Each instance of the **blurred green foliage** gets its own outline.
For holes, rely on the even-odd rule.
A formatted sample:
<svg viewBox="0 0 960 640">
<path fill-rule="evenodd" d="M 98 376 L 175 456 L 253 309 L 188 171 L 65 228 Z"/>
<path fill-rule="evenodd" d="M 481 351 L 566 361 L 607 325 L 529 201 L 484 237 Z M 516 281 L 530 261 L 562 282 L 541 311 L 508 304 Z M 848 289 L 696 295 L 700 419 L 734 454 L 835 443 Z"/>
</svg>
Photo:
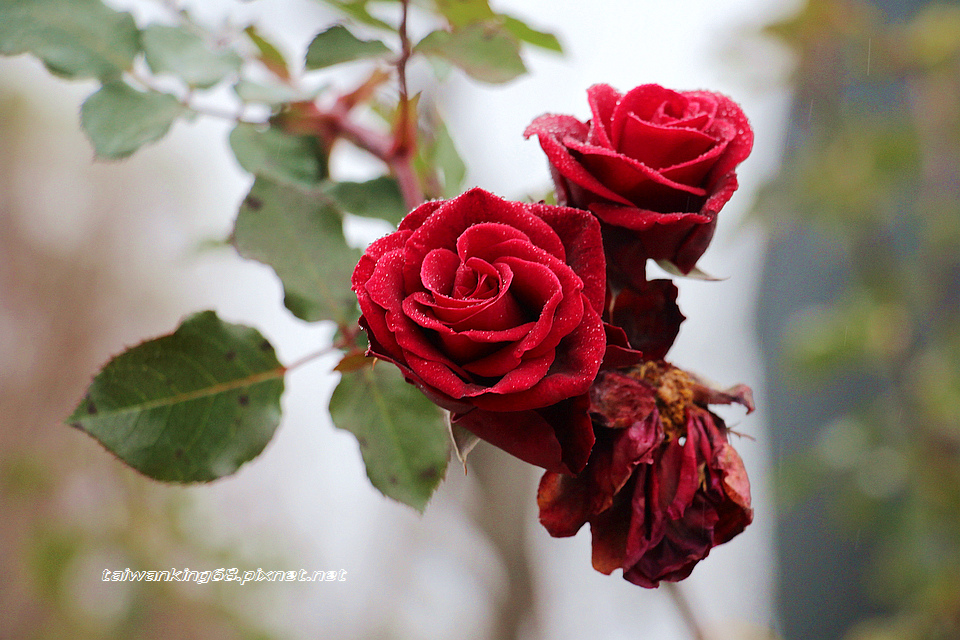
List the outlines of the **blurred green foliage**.
<svg viewBox="0 0 960 640">
<path fill-rule="evenodd" d="M 788 376 L 809 394 L 851 373 L 871 382 L 856 409 L 824 426 L 813 449 L 785 466 L 783 498 L 793 502 L 812 487 L 828 485 L 836 499 L 833 507 L 847 523 L 870 532 L 875 551 L 868 581 L 873 595 L 889 607 L 890 616 L 860 624 L 847 635 L 847 640 L 954 640 L 960 637 L 960 5 L 931 3 L 906 20 L 892 21 L 875 7 L 857 0 L 810 0 L 797 15 L 766 30 L 795 53 L 794 118 L 800 128 L 787 143 L 792 147 L 778 178 L 763 190 L 755 212 L 773 234 L 800 226 L 838 248 L 845 277 L 831 301 L 800 309 L 787 325 L 780 346 Z"/>
</svg>

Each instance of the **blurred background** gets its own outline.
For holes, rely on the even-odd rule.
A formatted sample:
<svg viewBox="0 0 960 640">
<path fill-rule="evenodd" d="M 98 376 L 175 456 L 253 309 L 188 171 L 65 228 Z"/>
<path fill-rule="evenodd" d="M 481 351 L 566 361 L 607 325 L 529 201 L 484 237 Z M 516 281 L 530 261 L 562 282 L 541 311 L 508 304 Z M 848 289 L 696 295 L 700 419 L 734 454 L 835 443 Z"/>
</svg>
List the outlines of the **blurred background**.
<svg viewBox="0 0 960 640">
<path fill-rule="evenodd" d="M 710 89 L 739 101 L 756 129 L 756 148 L 740 170 L 741 188 L 722 213 L 717 236 L 699 266 L 722 281 L 679 281 L 685 323 L 668 360 L 726 385 L 753 385 L 759 410 L 747 417 L 735 409 L 720 412 L 735 431 L 754 490 L 755 522 L 745 533 L 714 551 L 681 586 L 707 636 L 714 640 L 955 640 L 960 637 L 960 33 L 960 7 L 951 3 L 775 0 L 581 3 L 570 0 L 503 0 L 493 4 L 561 37 L 567 55 L 527 54 L 530 74 L 504 87 L 479 86 L 453 73 L 434 95 L 470 171 L 466 182 L 514 199 L 547 192 L 551 183 L 538 143 L 521 139 L 526 124 L 545 111 L 589 117 L 584 90 L 601 81 L 624 91 L 649 81 L 680 90 Z M 665 589 L 649 591 L 591 569 L 588 530 L 571 539 L 551 539 L 535 520 L 537 471 L 481 444 L 472 454 L 468 474 L 454 464 L 423 517 L 382 497 L 368 484 L 354 437 L 333 427 L 324 407 L 336 381 L 331 360 L 319 360 L 288 376 L 282 427 L 261 457 L 213 485 L 188 488 L 158 485 L 123 467 L 90 438 L 63 425 L 93 375 L 111 356 L 147 338 L 171 331 L 183 316 L 203 308 L 261 329 L 288 363 L 328 342 L 333 328 L 301 322 L 282 309 L 282 288 L 270 270 L 221 246 L 250 182 L 228 151 L 229 122 L 178 123 L 167 138 L 120 163 L 97 162 L 78 125 L 78 106 L 96 85 L 53 79 L 34 59 L 0 58 L 0 508 L 0 638 L 264 638 L 552 640 L 587 638 L 691 639 Z M 310 0 L 187 2 L 203 20 L 255 21 L 296 59 L 332 15 Z M 344 570 L 346 581 L 325 583 L 103 583 L 103 570 L 139 569 Z M 344 148 L 334 169 L 342 180 L 373 174 L 368 160 Z M 109 4 L 148 19 L 156 2 L 112 0 Z"/>
</svg>

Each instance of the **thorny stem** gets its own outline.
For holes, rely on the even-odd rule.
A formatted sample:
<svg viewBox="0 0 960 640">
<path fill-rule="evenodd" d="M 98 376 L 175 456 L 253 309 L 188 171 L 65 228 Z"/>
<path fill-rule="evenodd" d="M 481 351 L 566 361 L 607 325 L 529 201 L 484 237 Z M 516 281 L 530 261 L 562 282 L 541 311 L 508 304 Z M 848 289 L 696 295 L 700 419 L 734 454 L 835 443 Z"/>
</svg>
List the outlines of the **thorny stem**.
<svg viewBox="0 0 960 640">
<path fill-rule="evenodd" d="M 344 324 L 339 325 L 341 337 L 328 346 L 308 354 L 283 367 L 283 371 L 286 372 L 300 367 L 327 354 L 340 350 L 349 352 L 356 349 L 354 342 L 360 330 L 356 325 L 352 326 Z"/>
<path fill-rule="evenodd" d="M 671 582 L 664 582 L 663 584 L 674 603 L 682 620 L 683 620 L 691 634 L 693 640 L 708 640 L 699 624 L 689 602 L 678 585 Z"/>
<path fill-rule="evenodd" d="M 409 39 L 407 33 L 408 0 L 401 0 L 401 20 L 398 31 L 401 44 L 401 55 L 397 62 L 398 78 L 400 98 L 399 117 L 401 127 L 401 131 L 405 130 L 401 126 L 406 125 L 408 116 L 408 93 L 406 77 L 406 65 L 411 54 Z"/>
<path fill-rule="evenodd" d="M 392 167 L 394 175 L 397 181 L 407 209 L 412 210 L 424 202 L 424 195 L 421 189 L 411 161 L 408 159 L 404 162 L 398 162 Z"/>
<path fill-rule="evenodd" d="M 412 53 L 407 31 L 407 24 L 409 0 L 401 0 L 401 18 L 398 30 L 401 44 L 401 54 L 396 64 L 398 73 L 399 95 L 398 117 L 394 134 L 394 142 L 391 152 L 394 161 L 390 165 L 398 182 L 407 208 L 411 210 L 423 202 L 424 196 L 412 166 L 416 146 L 415 131 L 415 122 L 411 123 L 410 104 L 406 75 L 406 66 Z"/>
<path fill-rule="evenodd" d="M 284 372 L 289 372 L 323 356 L 338 350 L 336 345 L 330 345 L 308 354 L 289 364 L 283 367 Z"/>
<path fill-rule="evenodd" d="M 243 108 L 236 112 L 196 105 L 193 98 L 193 91 L 188 89 L 183 96 L 178 96 L 177 99 L 183 107 L 196 114 L 234 122 L 238 124 L 244 123 L 255 124 L 263 124 L 262 122 L 248 121 L 243 116 Z M 149 92 L 161 94 L 167 94 L 168 92 L 158 87 L 151 78 L 146 76 L 135 69 L 129 69 L 127 73 L 131 79 Z"/>
<path fill-rule="evenodd" d="M 401 53 L 396 63 L 399 87 L 397 119 L 391 136 L 358 124 L 348 116 L 356 103 L 351 93 L 350 99 L 341 99 L 331 108 L 322 110 L 314 103 L 296 103 L 293 110 L 285 117 L 284 124 L 289 132 L 315 135 L 326 141 L 328 146 L 341 137 L 386 163 L 397 181 L 407 209 L 411 210 L 424 202 L 424 195 L 413 165 L 416 148 L 416 120 L 412 113 L 406 78 L 406 65 L 412 54 L 410 42 L 406 32 L 408 0 L 401 0 L 402 11 L 399 31 L 401 43 Z"/>
</svg>

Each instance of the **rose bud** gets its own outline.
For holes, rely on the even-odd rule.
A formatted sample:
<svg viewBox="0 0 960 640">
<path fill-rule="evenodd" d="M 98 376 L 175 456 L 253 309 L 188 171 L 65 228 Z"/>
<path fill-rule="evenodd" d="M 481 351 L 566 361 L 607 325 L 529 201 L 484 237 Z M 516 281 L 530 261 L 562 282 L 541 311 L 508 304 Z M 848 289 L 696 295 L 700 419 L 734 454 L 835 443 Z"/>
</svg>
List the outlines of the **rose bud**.
<svg viewBox="0 0 960 640">
<path fill-rule="evenodd" d="M 749 389 L 741 385 L 728 392 L 709 389 L 687 373 L 664 362 L 647 362 L 627 369 L 601 372 L 590 392 L 590 410 L 595 423 L 596 441 L 586 468 L 576 478 L 548 472 L 541 479 L 538 495 L 541 522 L 552 536 L 573 536 L 586 521 L 591 525 L 594 569 L 607 574 L 620 567 L 624 578 L 643 587 L 657 587 L 660 581 L 678 581 L 686 578 L 713 547 L 733 539 L 752 521 L 749 483 L 740 457 L 728 442 L 725 423 L 706 408 L 706 402 L 739 402 L 753 410 Z"/>
<path fill-rule="evenodd" d="M 405 217 L 395 232 L 370 244 L 351 277 L 369 339 L 368 354 L 394 363 L 413 384 L 480 437 L 533 464 L 566 473 L 580 470 L 594 441 L 584 395 L 595 378 L 607 345 L 601 316 L 605 293 L 605 262 L 598 222 L 588 213 L 574 208 L 506 201 L 478 188 L 451 200 L 426 202 Z M 474 411 L 523 413 L 526 420 L 474 421 L 464 418 Z M 559 421 L 550 417 L 567 403 L 584 406 L 571 417 Z"/>
<path fill-rule="evenodd" d="M 609 322 L 623 329 L 632 348 L 642 352 L 646 360 L 662 360 L 677 338 L 681 324 L 685 319 L 677 304 L 678 290 L 671 280 L 658 280 L 638 282 L 631 286 L 626 286 L 614 294 L 608 291 Z"/>
<path fill-rule="evenodd" d="M 604 223 L 604 235 L 610 271 L 627 282 L 635 282 L 643 271 L 646 258 L 672 262 L 682 273 L 689 273 L 709 244 L 715 229 L 717 214 L 738 187 L 735 167 L 749 155 L 753 142 L 753 131 L 738 105 L 723 95 L 703 91 L 677 92 L 652 84 L 639 86 L 623 95 L 607 85 L 597 84 L 587 90 L 592 119 L 586 124 L 571 116 L 547 114 L 535 119 L 524 132 L 525 137 L 537 135 L 550 163 L 559 204 L 592 210 Z"/>
</svg>

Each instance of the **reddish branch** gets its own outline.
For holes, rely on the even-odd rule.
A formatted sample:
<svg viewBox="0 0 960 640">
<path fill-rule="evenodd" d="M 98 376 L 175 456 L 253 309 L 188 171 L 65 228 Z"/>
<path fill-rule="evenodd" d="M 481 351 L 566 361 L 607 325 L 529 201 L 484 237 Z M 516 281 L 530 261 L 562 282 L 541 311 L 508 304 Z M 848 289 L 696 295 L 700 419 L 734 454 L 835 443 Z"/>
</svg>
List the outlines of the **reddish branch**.
<svg viewBox="0 0 960 640">
<path fill-rule="evenodd" d="M 341 97 L 330 110 L 322 110 L 311 102 L 292 103 L 279 119 L 280 125 L 288 132 L 315 135 L 324 141 L 325 148 L 330 149 L 336 140 L 344 139 L 383 161 L 396 179 L 408 210 L 412 210 L 424 201 L 424 195 L 413 165 L 416 152 L 417 121 L 415 113 L 411 113 L 411 101 L 408 94 L 406 75 L 406 67 L 412 52 L 406 29 L 408 0 L 401 0 L 402 11 L 399 29 L 401 52 L 396 64 L 399 87 L 399 99 L 397 117 L 392 135 L 387 135 L 359 124 L 350 118 L 351 109 L 366 99 L 375 87 L 385 78 L 377 72 L 358 89 Z"/>
<path fill-rule="evenodd" d="M 415 113 L 411 114 L 411 101 L 408 93 L 406 77 L 406 65 L 412 53 L 407 31 L 408 0 L 401 0 L 401 19 L 399 27 L 399 35 L 401 43 L 401 53 L 396 65 L 398 74 L 399 94 L 398 116 L 394 133 L 394 143 L 390 152 L 397 161 L 390 166 L 397 180 L 407 206 L 410 210 L 423 202 L 424 196 L 413 168 L 413 162 L 416 151 L 417 122 Z"/>
</svg>

